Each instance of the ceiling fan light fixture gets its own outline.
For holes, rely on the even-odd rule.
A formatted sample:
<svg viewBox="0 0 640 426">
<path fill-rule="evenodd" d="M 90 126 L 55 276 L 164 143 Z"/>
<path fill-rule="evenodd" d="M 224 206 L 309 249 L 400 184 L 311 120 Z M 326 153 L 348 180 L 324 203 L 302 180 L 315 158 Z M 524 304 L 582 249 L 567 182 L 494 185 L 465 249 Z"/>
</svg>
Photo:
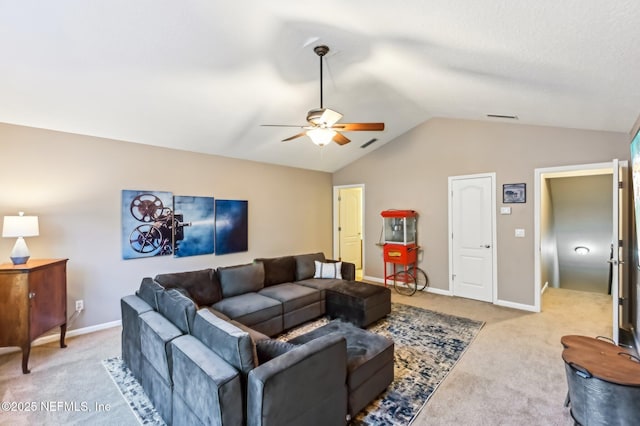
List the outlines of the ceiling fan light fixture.
<svg viewBox="0 0 640 426">
<path fill-rule="evenodd" d="M 287 142 L 301 137 L 307 135 L 311 139 L 313 143 L 321 147 L 328 144 L 332 141 L 341 146 L 352 141 L 343 135 L 342 132 L 353 131 L 384 131 L 384 123 L 338 123 L 343 116 L 341 113 L 324 107 L 323 102 L 323 58 L 329 51 L 329 47 L 325 45 L 319 45 L 313 49 L 319 58 L 320 72 L 320 107 L 310 110 L 307 115 L 307 121 L 310 125 L 302 126 L 280 125 L 262 125 L 264 126 L 287 127 L 299 127 L 306 130 L 297 134 L 282 140 L 282 142 Z"/>
<path fill-rule="evenodd" d="M 588 247 L 584 246 L 578 246 L 574 248 L 574 251 L 579 255 L 587 255 L 590 251 L 590 249 Z"/>
<path fill-rule="evenodd" d="M 315 144 L 321 147 L 328 144 L 333 140 L 334 136 L 336 136 L 337 132 L 333 130 L 325 128 L 318 128 L 316 129 L 308 130 L 306 133 L 313 142 Z"/>
</svg>

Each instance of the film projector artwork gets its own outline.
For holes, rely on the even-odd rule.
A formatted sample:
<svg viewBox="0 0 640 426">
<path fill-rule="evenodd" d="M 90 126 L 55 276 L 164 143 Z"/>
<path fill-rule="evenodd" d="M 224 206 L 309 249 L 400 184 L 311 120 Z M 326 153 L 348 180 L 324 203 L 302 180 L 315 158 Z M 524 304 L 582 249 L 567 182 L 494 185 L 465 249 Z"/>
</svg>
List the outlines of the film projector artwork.
<svg viewBox="0 0 640 426">
<path fill-rule="evenodd" d="M 171 192 L 122 190 L 122 255 L 124 259 L 171 255 L 179 257 L 214 253 L 214 199 L 210 197 L 174 196 Z"/>
</svg>

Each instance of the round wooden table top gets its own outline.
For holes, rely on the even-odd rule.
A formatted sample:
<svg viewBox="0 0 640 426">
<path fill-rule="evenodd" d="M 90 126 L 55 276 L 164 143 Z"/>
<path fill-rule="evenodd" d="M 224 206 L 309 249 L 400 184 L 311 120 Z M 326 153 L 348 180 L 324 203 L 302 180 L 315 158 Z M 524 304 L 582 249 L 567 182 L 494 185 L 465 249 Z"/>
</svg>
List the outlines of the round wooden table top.
<svg viewBox="0 0 640 426">
<path fill-rule="evenodd" d="M 612 383 L 629 386 L 640 386 L 640 363 L 625 354 L 633 354 L 630 350 L 615 345 L 607 341 L 585 336 L 571 335 L 561 337 L 561 342 L 564 347 L 562 358 L 567 364 L 573 364 L 586 370 L 593 376 Z"/>
</svg>

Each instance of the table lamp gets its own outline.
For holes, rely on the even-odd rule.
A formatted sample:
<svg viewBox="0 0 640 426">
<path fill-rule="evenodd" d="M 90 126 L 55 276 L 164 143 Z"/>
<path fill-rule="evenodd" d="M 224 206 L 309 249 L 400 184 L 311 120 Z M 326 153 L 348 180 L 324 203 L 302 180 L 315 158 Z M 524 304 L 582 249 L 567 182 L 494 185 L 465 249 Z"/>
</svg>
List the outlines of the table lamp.
<svg viewBox="0 0 640 426">
<path fill-rule="evenodd" d="M 31 255 L 24 239 L 26 237 L 39 236 L 38 216 L 24 216 L 24 212 L 19 212 L 19 216 L 6 216 L 4 217 L 2 237 L 17 237 L 17 240 L 14 246 L 10 257 L 14 265 L 25 264 Z"/>
</svg>

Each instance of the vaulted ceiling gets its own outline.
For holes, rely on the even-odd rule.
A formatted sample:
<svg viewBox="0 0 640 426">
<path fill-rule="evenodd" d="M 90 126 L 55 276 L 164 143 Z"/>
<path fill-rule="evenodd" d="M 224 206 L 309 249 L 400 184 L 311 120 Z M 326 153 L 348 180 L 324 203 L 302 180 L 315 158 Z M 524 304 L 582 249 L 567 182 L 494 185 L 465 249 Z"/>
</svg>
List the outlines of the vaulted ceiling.
<svg viewBox="0 0 640 426">
<path fill-rule="evenodd" d="M 407 0 L 399 2 L 372 0 L 277 1 L 167 0 L 55 0 L 0 0 L 0 122 L 10 123 L 330 172 L 341 168 L 434 116 L 624 132 L 628 132 L 640 113 L 640 7 L 637 0 L 513 0 Z M 342 112 L 344 122 L 385 122 L 384 132 L 349 132 L 349 145 L 318 148 L 306 136 L 287 143 L 279 141 L 300 131 L 294 128 L 260 127 L 261 124 L 306 124 L 306 111 L 319 106 L 319 62 L 312 48 L 321 43 L 332 48 L 325 60 L 324 106 Z M 516 115 L 518 120 L 487 118 L 487 114 Z M 365 149 L 360 146 L 374 137 L 378 140 Z"/>
</svg>

